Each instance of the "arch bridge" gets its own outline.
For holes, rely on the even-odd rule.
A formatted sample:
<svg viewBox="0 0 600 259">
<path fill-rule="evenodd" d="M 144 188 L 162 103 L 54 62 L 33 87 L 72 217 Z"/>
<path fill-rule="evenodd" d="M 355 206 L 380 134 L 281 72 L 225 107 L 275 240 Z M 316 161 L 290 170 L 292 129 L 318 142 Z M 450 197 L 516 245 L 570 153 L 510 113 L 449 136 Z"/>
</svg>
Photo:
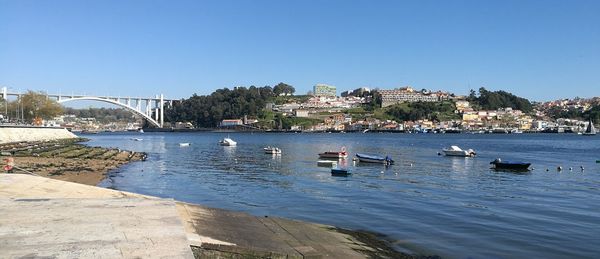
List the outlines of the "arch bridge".
<svg viewBox="0 0 600 259">
<path fill-rule="evenodd" d="M 54 94 L 45 94 L 50 98 L 56 99 L 58 103 L 63 103 L 73 101 L 97 101 L 112 104 L 126 109 L 135 114 L 140 116 L 156 127 L 162 128 L 164 123 L 164 111 L 165 105 L 170 106 L 172 105 L 173 99 L 165 99 L 163 94 L 157 95 L 154 97 L 126 97 L 104 96 L 72 95 Z M 20 99 L 21 93 L 14 93 L 8 92 L 5 86 L 0 93 L 3 99 L 6 99 L 10 96 L 16 96 Z"/>
</svg>

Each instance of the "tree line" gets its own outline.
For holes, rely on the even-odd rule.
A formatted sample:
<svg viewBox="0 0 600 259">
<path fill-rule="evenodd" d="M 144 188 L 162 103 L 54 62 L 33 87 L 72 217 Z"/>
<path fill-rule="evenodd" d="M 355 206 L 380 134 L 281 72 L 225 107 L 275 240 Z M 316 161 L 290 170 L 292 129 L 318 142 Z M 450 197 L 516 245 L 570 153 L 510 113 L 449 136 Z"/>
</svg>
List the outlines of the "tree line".
<svg viewBox="0 0 600 259">
<path fill-rule="evenodd" d="M 491 110 L 496 110 L 500 108 L 505 108 L 509 107 L 518 110 L 520 110 L 526 113 L 533 111 L 533 106 L 529 100 L 521 97 L 519 97 L 505 91 L 489 91 L 482 86 L 479 90 L 478 96 L 474 90 L 470 90 L 470 94 L 467 99 L 470 103 L 482 109 Z"/>
<path fill-rule="evenodd" d="M 279 94 L 291 94 L 295 91 L 293 87 L 286 84 L 280 83 L 274 88 L 269 86 L 259 87 L 253 86 L 247 87 L 236 87 L 232 90 L 227 88 L 219 89 L 209 95 L 199 95 L 195 94 L 189 98 L 174 102 L 173 105 L 165 110 L 165 116 L 166 120 L 171 122 L 186 121 L 191 122 L 197 127 L 216 127 L 224 119 L 242 118 L 245 115 L 256 118 L 265 117 L 264 110 L 266 103 L 270 101 Z"/>
</svg>

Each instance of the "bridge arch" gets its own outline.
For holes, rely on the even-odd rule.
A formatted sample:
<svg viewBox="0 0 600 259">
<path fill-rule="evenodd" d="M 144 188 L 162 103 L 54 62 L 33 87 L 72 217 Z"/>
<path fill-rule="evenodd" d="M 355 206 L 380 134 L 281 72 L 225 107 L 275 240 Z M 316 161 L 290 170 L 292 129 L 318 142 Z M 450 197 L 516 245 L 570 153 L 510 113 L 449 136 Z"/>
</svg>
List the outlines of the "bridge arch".
<svg viewBox="0 0 600 259">
<path fill-rule="evenodd" d="M 98 101 L 113 104 L 124 108 L 128 110 L 137 115 L 140 115 L 150 123 L 155 126 L 159 128 L 161 127 L 159 123 L 146 114 L 126 104 L 119 102 L 115 100 L 108 99 L 96 97 L 73 97 L 75 98 L 70 98 L 62 99 L 58 100 L 58 103 L 62 103 L 70 101 L 76 101 L 85 100 Z"/>
</svg>

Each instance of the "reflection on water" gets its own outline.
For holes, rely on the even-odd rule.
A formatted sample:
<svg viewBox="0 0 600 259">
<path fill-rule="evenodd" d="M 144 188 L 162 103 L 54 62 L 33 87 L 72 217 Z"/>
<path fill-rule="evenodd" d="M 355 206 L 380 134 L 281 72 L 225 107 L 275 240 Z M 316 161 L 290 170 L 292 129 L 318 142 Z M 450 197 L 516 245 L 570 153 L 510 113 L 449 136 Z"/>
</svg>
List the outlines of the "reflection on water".
<svg viewBox="0 0 600 259">
<path fill-rule="evenodd" d="M 398 247 L 422 253 L 453 257 L 593 257 L 600 252 L 600 211 L 597 206 L 600 201 L 600 165 L 594 162 L 600 158 L 600 137 L 583 138 L 573 135 L 498 135 L 438 134 L 433 135 L 383 134 L 229 134 L 239 145 L 235 147 L 223 147 L 215 143 L 224 135 L 211 133 L 145 133 L 142 141 L 127 141 L 133 135 L 123 134 L 93 135 L 90 144 L 149 152 L 148 161 L 129 164 L 107 178 L 101 185 L 106 187 L 181 200 L 215 207 L 244 211 L 257 215 L 274 215 L 382 233 L 395 240 Z M 331 177 L 330 168 L 317 166 L 318 153 L 329 150 L 337 150 L 344 145 L 351 155 L 347 159 L 337 160 L 339 167 L 351 169 L 350 177 Z M 489 162 L 498 157 L 507 160 L 524 160 L 532 163 L 536 170 L 528 174 L 517 174 L 490 170 Z M 351 159 L 355 153 L 371 153 L 391 156 L 397 163 L 388 167 L 378 164 L 359 163 Z M 457 145 L 473 148 L 479 156 L 472 158 L 437 156 L 442 147 Z M 264 154 L 263 146 L 276 146 L 284 150 L 281 155 Z M 564 168 L 584 166 L 587 170 L 554 170 L 559 165 Z M 189 148 L 178 147 L 180 142 L 190 142 Z"/>
</svg>

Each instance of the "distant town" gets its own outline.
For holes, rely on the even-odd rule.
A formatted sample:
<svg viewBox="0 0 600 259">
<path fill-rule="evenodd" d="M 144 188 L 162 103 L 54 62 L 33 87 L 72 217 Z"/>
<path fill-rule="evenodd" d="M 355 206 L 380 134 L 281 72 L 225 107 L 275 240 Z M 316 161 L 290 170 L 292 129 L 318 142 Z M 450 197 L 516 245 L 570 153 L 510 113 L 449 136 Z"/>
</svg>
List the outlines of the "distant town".
<svg viewBox="0 0 600 259">
<path fill-rule="evenodd" d="M 482 88 L 467 95 L 460 95 L 440 90 L 416 89 L 410 86 L 392 89 L 373 89 L 363 87 L 338 93 L 337 87 L 325 84 L 316 84 L 307 95 L 294 95 L 295 88 L 282 82 L 274 87 L 237 87 L 233 89 L 220 89 L 208 96 L 194 96 L 173 103 L 165 108 L 166 122 L 161 131 L 178 130 L 182 131 L 205 130 L 321 132 L 403 132 L 426 133 L 521 133 L 525 132 L 578 133 L 585 130 L 591 118 L 595 122 L 600 115 L 600 97 L 567 99 L 536 103 L 503 91 L 492 92 Z M 65 127 L 75 131 L 86 131 L 91 132 L 136 130 L 149 127 L 143 120 L 122 109 L 96 108 L 83 109 L 63 108 L 58 115 L 48 118 L 24 118 L 25 110 L 14 103 L 2 101 L 4 108 L 0 113 L 0 119 L 3 124 L 23 123 L 41 126 Z M 44 93 L 31 92 L 40 95 Z"/>
</svg>

